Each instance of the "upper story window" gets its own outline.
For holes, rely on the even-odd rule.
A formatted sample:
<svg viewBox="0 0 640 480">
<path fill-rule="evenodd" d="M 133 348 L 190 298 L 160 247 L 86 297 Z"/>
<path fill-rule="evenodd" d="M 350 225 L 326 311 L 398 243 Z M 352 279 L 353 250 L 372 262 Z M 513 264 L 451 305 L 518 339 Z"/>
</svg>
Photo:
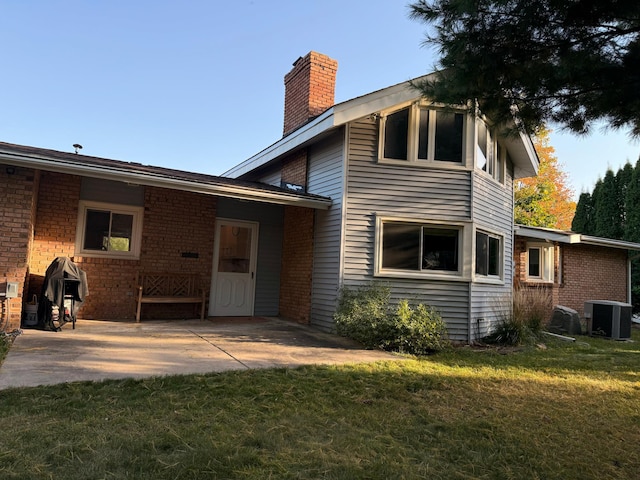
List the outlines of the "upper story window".
<svg viewBox="0 0 640 480">
<path fill-rule="evenodd" d="M 139 258 L 140 250 L 142 227 L 143 207 L 109 204 L 100 202 L 80 201 L 79 208 L 75 254 L 85 256 L 97 256 L 119 258 Z"/>
<path fill-rule="evenodd" d="M 543 244 L 527 244 L 527 280 L 554 283 L 554 249 L 553 245 Z"/>
<path fill-rule="evenodd" d="M 381 125 L 381 138 L 380 151 L 382 160 L 389 160 L 413 162 L 450 162 L 458 164 L 463 164 L 464 114 L 426 108 L 413 105 L 386 115 L 383 119 Z"/>
<path fill-rule="evenodd" d="M 502 183 L 504 182 L 504 172 L 506 161 L 506 151 L 497 141 L 493 132 L 482 119 L 478 119 L 477 123 L 476 167 L 485 172 L 496 180 Z"/>
</svg>

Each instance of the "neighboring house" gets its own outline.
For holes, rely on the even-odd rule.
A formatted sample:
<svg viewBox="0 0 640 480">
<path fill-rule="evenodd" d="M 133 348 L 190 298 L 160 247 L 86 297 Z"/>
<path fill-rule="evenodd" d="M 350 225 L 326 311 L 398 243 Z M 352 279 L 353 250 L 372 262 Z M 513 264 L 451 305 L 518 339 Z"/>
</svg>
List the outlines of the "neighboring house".
<svg viewBox="0 0 640 480">
<path fill-rule="evenodd" d="M 430 304 L 440 310 L 453 340 L 471 341 L 484 335 L 510 302 L 513 286 L 513 180 L 537 174 L 538 160 L 529 136 L 500 137 L 487 119 L 467 114 L 466 109 L 431 104 L 406 82 L 334 105 L 336 61 L 313 51 L 297 61 L 285 78 L 284 138 L 227 172 L 224 178 L 0 143 L 0 186 L 5 198 L 0 214 L 5 220 L 0 228 L 3 251 L 10 252 L 0 260 L 0 276 L 20 284 L 19 297 L 12 302 L 12 323 L 16 326 L 18 306 L 38 291 L 45 269 L 56 256 L 70 256 L 87 274 L 90 293 L 80 313 L 81 318 L 132 319 L 135 311 L 134 287 L 138 274 L 150 271 L 184 271 L 198 274 L 208 292 L 209 316 L 279 316 L 333 330 L 333 316 L 341 285 L 356 287 L 377 280 L 391 285 L 393 299 L 406 298 Z M 142 318 L 184 317 L 183 306 L 145 305 Z"/>
<path fill-rule="evenodd" d="M 395 299 L 404 297 L 429 304 L 439 309 L 454 340 L 469 341 L 484 335 L 510 304 L 513 281 L 513 180 L 537 174 L 538 158 L 528 135 L 501 138 L 486 119 L 469 115 L 464 108 L 447 108 L 427 102 L 406 82 L 335 105 L 333 92 L 337 62 L 313 51 L 297 61 L 285 78 L 284 138 L 224 174 L 230 177 L 279 185 L 296 185 L 304 191 L 332 198 L 331 209 L 315 211 L 311 281 L 311 323 L 325 329 L 333 329 L 333 315 L 340 286 L 358 287 L 376 280 L 389 284 Z M 285 229 L 298 227 L 285 219 Z"/>
<path fill-rule="evenodd" d="M 515 271 L 514 288 L 542 288 L 549 291 L 551 299 L 550 311 L 553 306 L 562 305 L 576 310 L 582 319 L 585 300 L 608 300 L 631 303 L 631 258 L 640 252 L 640 244 L 636 243 L 590 236 L 559 230 L 516 225 L 514 229 L 515 233 L 515 245 L 514 249 Z"/>
</svg>

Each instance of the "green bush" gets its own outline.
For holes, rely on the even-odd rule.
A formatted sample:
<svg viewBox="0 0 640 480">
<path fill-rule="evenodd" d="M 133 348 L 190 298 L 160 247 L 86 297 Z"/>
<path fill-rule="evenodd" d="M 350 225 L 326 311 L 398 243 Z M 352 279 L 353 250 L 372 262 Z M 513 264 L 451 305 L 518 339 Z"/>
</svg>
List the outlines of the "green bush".
<svg viewBox="0 0 640 480">
<path fill-rule="evenodd" d="M 353 290 L 346 287 L 342 288 L 338 308 L 334 316 L 338 334 L 355 340 L 367 347 L 418 355 L 425 355 L 442 350 L 449 346 L 445 324 L 436 310 L 423 304 L 412 306 L 407 299 L 401 300 L 394 312 L 390 306 L 390 288 L 376 283 Z"/>
</svg>

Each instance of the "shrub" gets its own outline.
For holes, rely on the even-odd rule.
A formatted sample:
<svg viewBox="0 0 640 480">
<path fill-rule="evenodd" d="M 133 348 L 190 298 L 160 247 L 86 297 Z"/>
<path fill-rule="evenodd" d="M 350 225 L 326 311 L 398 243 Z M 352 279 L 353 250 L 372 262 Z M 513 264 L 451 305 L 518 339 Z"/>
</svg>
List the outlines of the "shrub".
<svg viewBox="0 0 640 480">
<path fill-rule="evenodd" d="M 390 306 L 390 288 L 373 282 L 373 284 L 353 290 L 346 287 L 342 288 L 337 310 L 334 317 L 338 334 L 357 341 L 366 347 L 419 355 L 424 355 L 442 350 L 449 345 L 446 332 L 446 327 L 439 313 L 433 308 L 420 304 L 413 306 L 406 300 L 401 300 L 393 312 Z"/>
<path fill-rule="evenodd" d="M 511 308 L 505 307 L 503 300 L 497 303 L 504 308 L 499 308 L 499 321 L 497 326 L 490 335 L 484 338 L 485 342 L 506 345 L 518 345 L 537 340 L 549 317 L 551 306 L 551 298 L 548 289 L 537 287 L 535 288 L 523 288 L 514 290 Z"/>
</svg>

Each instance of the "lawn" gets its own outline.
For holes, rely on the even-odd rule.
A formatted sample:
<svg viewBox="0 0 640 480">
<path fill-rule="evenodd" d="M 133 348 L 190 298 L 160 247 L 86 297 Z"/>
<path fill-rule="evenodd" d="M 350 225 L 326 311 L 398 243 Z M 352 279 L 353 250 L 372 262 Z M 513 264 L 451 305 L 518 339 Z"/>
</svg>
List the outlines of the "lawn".
<svg viewBox="0 0 640 480">
<path fill-rule="evenodd" d="M 2 419 L 0 431 L 0 478 L 93 479 L 105 478 L 166 479 L 235 478 L 244 479 L 415 479 L 638 479 L 640 475 L 640 330 L 634 329 L 634 342 L 618 342 L 584 337 L 574 344 L 555 343 L 512 350 L 483 349 L 464 347 L 423 359 L 350 366 L 262 370 L 98 383 L 77 383 L 55 386 L 1 391 Z"/>
</svg>

